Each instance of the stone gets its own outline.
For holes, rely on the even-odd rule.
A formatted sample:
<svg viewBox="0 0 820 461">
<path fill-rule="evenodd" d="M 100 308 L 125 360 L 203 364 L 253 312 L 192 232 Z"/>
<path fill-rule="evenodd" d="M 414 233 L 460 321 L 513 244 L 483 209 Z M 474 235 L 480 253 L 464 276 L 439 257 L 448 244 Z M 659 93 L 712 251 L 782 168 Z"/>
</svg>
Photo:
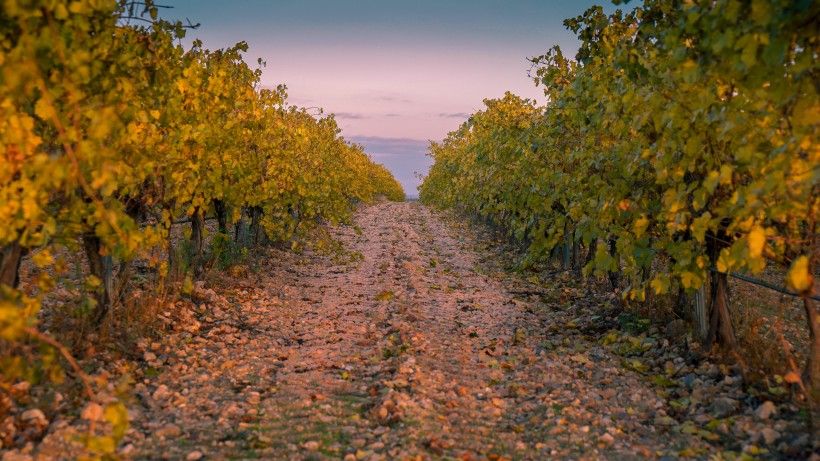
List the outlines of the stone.
<svg viewBox="0 0 820 461">
<path fill-rule="evenodd" d="M 775 405 L 770 401 L 766 401 L 757 408 L 754 413 L 756 418 L 759 420 L 766 420 L 777 413 L 777 409 Z"/>
<path fill-rule="evenodd" d="M 173 424 L 169 424 L 155 431 L 155 435 L 166 438 L 172 438 L 179 437 L 182 433 L 181 429 L 177 425 Z"/>
<path fill-rule="evenodd" d="M 383 442 L 377 441 L 375 442 L 374 442 L 368 446 L 368 449 L 372 451 L 376 451 L 384 449 L 385 445 Z"/>
<path fill-rule="evenodd" d="M 671 417 L 666 415 L 657 415 L 654 419 L 654 424 L 658 426 L 674 426 L 678 424 L 678 421 Z"/>
<path fill-rule="evenodd" d="M 196 450 L 198 451 L 193 451 L 189 453 L 186 457 L 186 461 L 197 461 L 203 458 L 204 454 L 200 451 Z"/>
<path fill-rule="evenodd" d="M 762 438 L 766 445 L 772 445 L 780 438 L 781 434 L 777 431 L 773 429 L 769 428 L 764 428 L 760 433 L 761 438 Z"/>
<path fill-rule="evenodd" d="M 261 396 L 259 392 L 249 392 L 247 395 L 247 403 L 251 405 L 258 405 L 261 401 Z"/>
<path fill-rule="evenodd" d="M 152 395 L 152 398 L 157 401 L 163 401 L 167 400 L 171 397 L 172 393 L 171 392 L 166 385 L 163 384 L 158 387 Z"/>
<path fill-rule="evenodd" d="M 37 409 L 31 409 L 23 412 L 21 416 L 21 420 L 28 425 L 47 426 L 49 422 L 45 415 L 41 410 Z"/>
<path fill-rule="evenodd" d="M 726 397 L 717 397 L 713 402 L 711 408 L 713 415 L 718 418 L 724 418 L 729 416 L 735 412 L 738 407 L 738 403 L 736 400 Z"/>
<path fill-rule="evenodd" d="M 17 395 L 24 395 L 28 394 L 31 388 L 31 383 L 27 381 L 22 381 L 12 385 L 11 390 L 12 394 Z"/>
<path fill-rule="evenodd" d="M 81 418 L 88 421 L 102 421 L 104 417 L 104 410 L 102 406 L 94 402 L 89 402 L 81 412 Z"/>
<path fill-rule="evenodd" d="M 303 446 L 306 450 L 311 451 L 317 451 L 319 448 L 319 443 L 316 441 L 306 441 Z"/>
</svg>

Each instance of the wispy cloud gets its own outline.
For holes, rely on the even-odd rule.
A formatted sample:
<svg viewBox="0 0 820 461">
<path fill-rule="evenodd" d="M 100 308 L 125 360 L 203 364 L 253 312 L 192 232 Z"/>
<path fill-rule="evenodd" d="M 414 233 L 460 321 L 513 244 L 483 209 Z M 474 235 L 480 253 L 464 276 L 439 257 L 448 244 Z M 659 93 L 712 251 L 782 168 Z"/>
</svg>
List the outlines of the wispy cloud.
<svg viewBox="0 0 820 461">
<path fill-rule="evenodd" d="M 384 117 L 390 117 L 388 118 L 397 117 L 401 117 L 401 114 L 393 113 L 389 113 L 384 115 L 386 116 Z"/>
<path fill-rule="evenodd" d="M 405 104 L 412 104 L 416 102 L 400 92 L 378 91 L 369 91 L 367 92 L 359 92 L 356 97 L 363 100 L 367 100 L 382 103 L 394 104 L 398 103 Z"/>
<path fill-rule="evenodd" d="M 459 113 L 439 113 L 438 116 L 444 118 L 454 118 L 465 119 L 465 120 L 470 117 L 470 114 L 461 112 L 457 112 Z"/>
<path fill-rule="evenodd" d="M 381 102 L 398 103 L 404 103 L 409 104 L 414 102 L 409 99 L 396 96 L 386 95 L 376 95 L 371 97 L 372 100 Z"/>
<path fill-rule="evenodd" d="M 378 154 L 422 155 L 427 152 L 427 148 L 429 147 L 430 141 L 426 140 L 407 138 L 396 138 L 372 136 L 349 136 L 348 140 L 365 146 L 368 152 L 374 155 Z"/>
<path fill-rule="evenodd" d="M 361 113 L 347 112 L 335 112 L 334 114 L 336 118 L 345 119 L 358 119 L 356 120 L 364 119 L 368 119 L 372 117 Z"/>
</svg>

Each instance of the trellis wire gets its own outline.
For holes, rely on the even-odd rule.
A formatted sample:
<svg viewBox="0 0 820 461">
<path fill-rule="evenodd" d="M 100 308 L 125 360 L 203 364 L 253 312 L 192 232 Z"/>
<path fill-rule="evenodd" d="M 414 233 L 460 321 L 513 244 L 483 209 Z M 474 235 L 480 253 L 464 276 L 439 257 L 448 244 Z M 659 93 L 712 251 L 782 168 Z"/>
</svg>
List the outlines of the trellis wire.
<svg viewBox="0 0 820 461">
<path fill-rule="evenodd" d="M 820 296 L 816 295 L 812 295 L 804 296 L 799 293 L 791 291 L 786 288 L 780 287 L 758 279 L 753 278 L 740 274 L 732 272 L 723 272 L 714 267 L 710 267 L 709 270 L 715 273 L 727 275 L 744 281 L 753 284 L 767 288 L 778 292 L 784 294 L 796 297 L 807 298 L 817 301 L 820 301 Z"/>
</svg>

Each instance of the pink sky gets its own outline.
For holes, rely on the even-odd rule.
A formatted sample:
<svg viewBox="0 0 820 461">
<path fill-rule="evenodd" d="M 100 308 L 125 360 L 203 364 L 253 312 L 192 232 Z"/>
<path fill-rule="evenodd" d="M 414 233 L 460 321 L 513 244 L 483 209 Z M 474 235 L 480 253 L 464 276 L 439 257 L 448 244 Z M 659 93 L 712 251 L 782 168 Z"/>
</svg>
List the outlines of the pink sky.
<svg viewBox="0 0 820 461">
<path fill-rule="evenodd" d="M 174 9 L 163 12 L 166 17 L 201 23 L 200 29 L 189 32 L 189 37 L 201 38 L 207 48 L 222 48 L 243 40 L 249 42 L 248 63 L 255 63 L 260 57 L 267 62 L 262 83 L 272 87 L 282 83 L 287 84 L 292 105 L 323 108 L 325 114 L 334 113 L 345 137 L 362 144 L 375 160 L 386 165 L 403 184 L 408 195 L 413 195 L 419 182 L 414 172 L 426 173 L 430 160 L 425 154 L 429 140 L 440 140 L 483 106 L 482 99 L 503 97 L 505 90 L 543 102 L 543 94 L 527 75 L 529 56 L 539 55 L 557 43 L 571 56 L 579 44 L 561 23 L 564 19 L 581 14 L 594 1 L 524 0 L 415 0 L 411 2 L 394 0 L 243 0 L 227 4 L 214 0 L 169 0 Z"/>
</svg>

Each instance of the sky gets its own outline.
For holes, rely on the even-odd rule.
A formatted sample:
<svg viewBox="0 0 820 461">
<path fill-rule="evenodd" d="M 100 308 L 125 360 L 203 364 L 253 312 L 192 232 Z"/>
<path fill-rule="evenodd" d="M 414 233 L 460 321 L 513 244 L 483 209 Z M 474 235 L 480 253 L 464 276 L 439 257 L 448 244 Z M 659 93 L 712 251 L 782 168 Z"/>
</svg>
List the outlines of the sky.
<svg viewBox="0 0 820 461">
<path fill-rule="evenodd" d="M 334 114 L 345 138 L 362 145 L 373 160 L 390 168 L 410 196 L 417 196 L 418 173 L 425 174 L 433 160 L 425 155 L 430 141 L 440 141 L 476 111 L 483 109 L 483 99 L 502 97 L 506 91 L 544 103 L 543 93 L 528 76 L 529 57 L 541 55 L 554 45 L 560 45 L 567 56 L 573 56 L 579 44 L 574 35 L 563 27 L 563 20 L 583 13 L 590 6 L 601 3 L 609 13 L 616 9 L 606 0 L 237 0 L 166 0 L 157 3 L 174 7 L 161 13 L 166 18 L 200 23 L 200 27 L 187 33 L 186 42 L 198 37 L 208 49 L 219 49 L 244 41 L 250 45 L 245 60 L 255 68 L 259 57 L 266 62 L 262 78 L 263 86 L 287 85 L 290 103 L 301 107 L 322 108 L 325 115 Z"/>
</svg>

